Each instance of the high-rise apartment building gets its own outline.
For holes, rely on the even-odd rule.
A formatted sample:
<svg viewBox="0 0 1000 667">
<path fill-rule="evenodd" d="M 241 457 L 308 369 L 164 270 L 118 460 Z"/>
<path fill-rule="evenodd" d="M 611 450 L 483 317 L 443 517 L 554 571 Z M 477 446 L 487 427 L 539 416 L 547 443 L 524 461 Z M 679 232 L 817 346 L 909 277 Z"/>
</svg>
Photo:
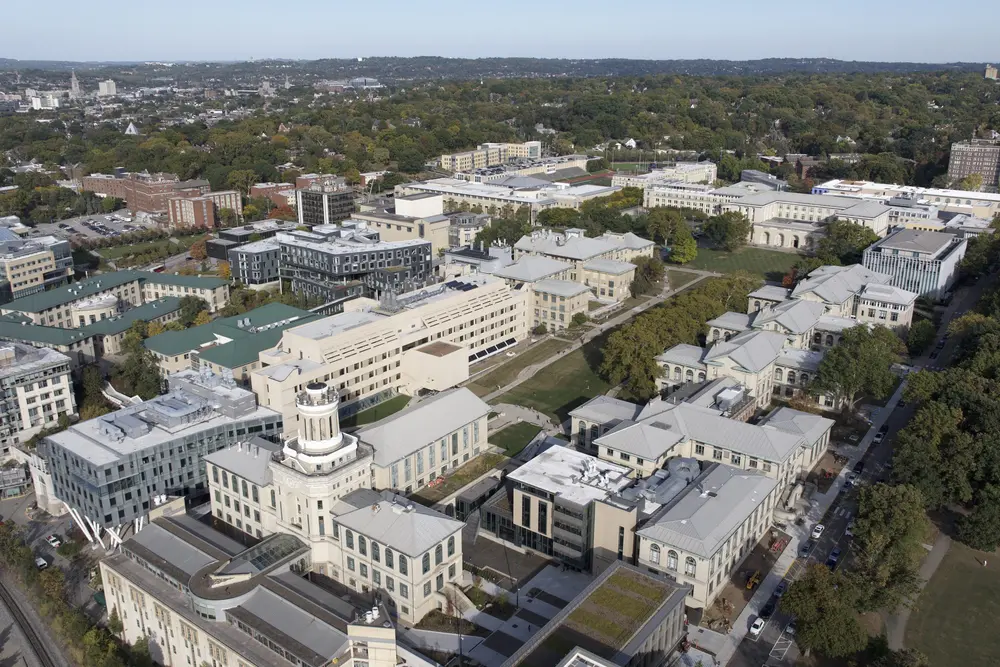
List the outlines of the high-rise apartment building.
<svg viewBox="0 0 1000 667">
<path fill-rule="evenodd" d="M 116 83 L 110 79 L 99 82 L 98 96 L 103 97 L 113 97 L 117 95 Z"/>
<path fill-rule="evenodd" d="M 980 139 L 953 143 L 949 163 L 948 176 L 951 181 L 955 182 L 971 175 L 981 175 L 983 180 L 983 186 L 995 189 L 1000 181 L 1000 141 Z"/>
</svg>

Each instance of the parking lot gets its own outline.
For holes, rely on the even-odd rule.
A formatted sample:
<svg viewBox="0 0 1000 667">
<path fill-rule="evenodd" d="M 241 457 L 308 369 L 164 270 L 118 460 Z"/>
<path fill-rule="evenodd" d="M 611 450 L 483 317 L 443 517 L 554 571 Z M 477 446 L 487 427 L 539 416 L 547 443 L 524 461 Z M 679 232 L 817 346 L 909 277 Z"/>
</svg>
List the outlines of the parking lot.
<svg viewBox="0 0 1000 667">
<path fill-rule="evenodd" d="M 38 225 L 30 236 L 37 236 L 50 235 L 65 239 L 74 238 L 94 238 L 113 237 L 127 232 L 155 228 L 154 224 L 132 218 L 131 214 L 126 209 L 112 214 L 94 214 L 67 219 L 57 222 Z"/>
</svg>

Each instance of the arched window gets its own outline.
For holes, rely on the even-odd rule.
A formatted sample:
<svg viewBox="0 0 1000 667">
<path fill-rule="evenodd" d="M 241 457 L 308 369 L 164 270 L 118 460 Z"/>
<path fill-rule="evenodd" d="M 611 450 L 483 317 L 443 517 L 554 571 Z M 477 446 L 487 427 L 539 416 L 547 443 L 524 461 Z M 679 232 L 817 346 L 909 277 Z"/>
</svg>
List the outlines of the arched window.
<svg viewBox="0 0 1000 667">
<path fill-rule="evenodd" d="M 715 341 L 719 339 L 720 335 L 720 333 L 718 329 L 713 328 L 712 331 L 712 340 Z"/>
<path fill-rule="evenodd" d="M 590 427 L 591 435 L 591 442 L 599 437 L 599 429 L 598 425 L 595 424 Z"/>
<path fill-rule="evenodd" d="M 371 544 L 371 557 L 374 562 L 380 562 L 380 547 L 374 540 Z"/>
<path fill-rule="evenodd" d="M 680 367 L 674 367 L 674 370 L 673 377 L 675 381 L 680 381 L 681 379 L 681 371 Z"/>
<path fill-rule="evenodd" d="M 789 370 L 786 377 L 787 379 L 787 383 L 790 384 L 794 384 L 796 379 L 796 374 L 794 370 Z"/>
<path fill-rule="evenodd" d="M 764 232 L 763 237 L 764 241 L 764 245 L 770 245 L 770 233 L 768 232 Z"/>
<path fill-rule="evenodd" d="M 829 346 L 833 346 L 834 344 L 834 338 L 832 334 L 828 334 L 826 337 L 826 345 Z"/>
<path fill-rule="evenodd" d="M 696 575 L 696 560 L 692 557 L 687 557 L 685 561 L 685 569 L 684 571 L 685 575 L 692 576 L 692 577 Z"/>
<path fill-rule="evenodd" d="M 701 382 L 705 381 L 706 377 L 706 376 L 705 372 L 699 372 L 698 377 L 699 382 Z"/>
<path fill-rule="evenodd" d="M 454 536 L 450 536 L 448 540 L 448 548 L 447 552 L 449 557 L 453 556 L 455 552 L 455 540 Z"/>
<path fill-rule="evenodd" d="M 668 570 L 677 571 L 678 565 L 678 553 L 670 549 L 667 554 L 667 562 L 666 566 Z"/>
<path fill-rule="evenodd" d="M 429 572 L 431 566 L 430 561 L 430 556 L 429 552 L 423 555 L 422 560 L 422 573 L 425 574 Z"/>
<path fill-rule="evenodd" d="M 759 300 L 755 300 L 754 303 L 754 310 L 757 311 L 761 310 L 761 303 Z"/>
<path fill-rule="evenodd" d="M 729 341 L 732 336 L 732 334 L 731 332 L 727 332 L 724 337 L 725 342 L 726 341 Z"/>
<path fill-rule="evenodd" d="M 393 551 L 387 547 L 385 551 L 385 562 L 386 566 L 390 568 L 394 567 L 394 562 Z"/>
<path fill-rule="evenodd" d="M 777 241 L 779 242 L 777 243 L 778 247 L 784 247 L 785 239 L 783 234 L 778 234 Z"/>
<path fill-rule="evenodd" d="M 822 342 L 822 334 L 818 333 L 814 333 L 814 338 L 813 340 L 815 344 L 821 344 Z"/>
<path fill-rule="evenodd" d="M 358 536 L 358 550 L 360 555 L 365 556 L 367 555 L 367 542 L 363 536 Z"/>
<path fill-rule="evenodd" d="M 404 575 L 408 575 L 408 562 L 406 556 L 400 554 L 398 559 L 399 563 L 399 572 Z"/>
<path fill-rule="evenodd" d="M 586 440 L 587 428 L 587 424 L 581 421 L 579 425 L 579 440 L 582 442 Z"/>
<path fill-rule="evenodd" d="M 800 246 L 800 241 L 799 237 L 795 236 L 797 237 L 793 237 L 793 247 L 795 248 L 799 248 Z"/>
<path fill-rule="evenodd" d="M 775 381 L 780 382 L 782 381 L 782 377 L 783 373 L 781 369 L 779 368 L 775 368 L 774 373 L 774 377 Z"/>
<path fill-rule="evenodd" d="M 435 565 L 439 565 L 443 559 L 443 548 L 441 544 L 438 544 L 435 548 Z"/>
<path fill-rule="evenodd" d="M 802 386 L 806 386 L 808 384 L 809 378 L 808 374 L 804 373 L 803 372 L 800 376 L 800 383 Z"/>
<path fill-rule="evenodd" d="M 354 533 L 350 530 L 346 530 L 345 535 L 347 547 L 350 549 L 354 549 Z"/>
<path fill-rule="evenodd" d="M 693 381 L 693 376 L 694 378 L 693 372 L 691 369 L 687 369 L 685 375 L 685 382 L 689 382 Z"/>
<path fill-rule="evenodd" d="M 655 564 L 660 564 L 660 549 L 658 545 L 652 544 L 650 547 L 650 561 Z"/>
</svg>

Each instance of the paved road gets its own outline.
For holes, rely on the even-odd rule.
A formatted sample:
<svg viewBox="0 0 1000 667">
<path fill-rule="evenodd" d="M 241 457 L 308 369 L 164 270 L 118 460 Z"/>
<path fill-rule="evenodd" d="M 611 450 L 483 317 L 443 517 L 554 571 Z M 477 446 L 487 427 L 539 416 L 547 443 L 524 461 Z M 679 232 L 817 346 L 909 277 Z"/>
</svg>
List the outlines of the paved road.
<svg viewBox="0 0 1000 667">
<path fill-rule="evenodd" d="M 742 638 L 728 664 L 732 667 L 754 667 L 793 664 L 799 654 L 793 638 L 783 631 L 790 618 L 779 611 L 767 624 L 758 639 L 751 638 L 747 633 L 748 625 L 757 617 L 756 613 L 770 597 L 779 579 L 774 577 L 771 587 L 762 586 L 747 607 L 751 612 L 741 617 L 744 623 L 734 627 L 732 634 Z M 825 531 L 807 559 L 797 558 L 783 577 L 792 580 L 798 577 L 808 564 L 825 561 L 835 546 L 841 549 L 840 563 L 848 556 L 850 540 L 845 533 L 846 527 L 858 509 L 856 489 L 838 494 L 823 520 Z M 915 409 L 912 405 L 898 406 L 893 398 L 886 408 L 873 417 L 874 427 L 859 444 L 863 449 L 883 422 L 889 427 L 883 443 L 870 446 L 861 459 L 865 465 L 861 478 L 861 484 L 868 484 L 888 478 L 892 454 L 892 444 L 895 434 L 908 423 Z M 943 335 L 952 320 L 968 312 L 980 297 L 985 286 L 981 283 L 959 291 L 952 303 L 943 313 L 939 336 Z M 935 347 L 913 363 L 915 367 L 947 367 L 958 345 L 949 339 L 941 349 Z M 937 568 L 950 546 L 950 539 L 942 534 L 920 568 L 921 589 Z M 890 648 L 901 649 L 909 610 L 905 609 L 899 614 L 890 616 L 886 624 Z"/>
<path fill-rule="evenodd" d="M 589 330 L 567 348 L 553 356 L 536 364 L 527 367 L 521 370 L 516 379 L 507 385 L 483 397 L 484 401 L 489 402 L 503 395 L 533 376 L 538 371 L 544 368 L 558 359 L 578 349 L 594 338 L 634 317 L 640 313 L 661 303 L 667 298 L 679 292 L 691 288 L 706 278 L 723 275 L 714 272 L 690 269 L 677 269 L 670 267 L 674 270 L 682 270 L 697 276 L 694 280 L 677 289 L 670 289 L 668 284 L 659 294 L 650 298 L 644 303 L 628 310 L 623 311 L 616 316 Z"/>
</svg>

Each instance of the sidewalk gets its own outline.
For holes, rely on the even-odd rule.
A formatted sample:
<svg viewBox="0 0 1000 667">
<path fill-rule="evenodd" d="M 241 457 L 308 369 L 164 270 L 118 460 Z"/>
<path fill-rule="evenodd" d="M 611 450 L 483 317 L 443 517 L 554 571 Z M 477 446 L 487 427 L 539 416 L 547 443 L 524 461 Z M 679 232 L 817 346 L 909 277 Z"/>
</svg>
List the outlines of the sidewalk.
<svg viewBox="0 0 1000 667">
<path fill-rule="evenodd" d="M 919 569 L 919 589 L 914 599 L 914 604 L 919 597 L 922 590 L 929 581 L 947 553 L 951 545 L 951 538 L 942 532 L 938 536 L 931 550 L 924 559 Z M 903 606 L 899 612 L 888 617 L 885 624 L 888 645 L 891 650 L 898 651 L 904 649 L 905 630 L 913 607 Z"/>
<path fill-rule="evenodd" d="M 748 631 L 750 618 L 757 615 L 766 602 L 770 599 L 781 580 L 785 577 L 797 559 L 800 543 L 809 538 L 812 525 L 821 521 L 839 495 L 844 483 L 854 464 L 862 459 L 870 447 L 875 435 L 891 414 L 901 397 L 906 385 L 905 379 L 900 384 L 884 408 L 880 409 L 869 430 L 851 455 L 850 459 L 826 493 L 815 495 L 810 501 L 811 507 L 802 525 L 789 525 L 785 530 L 790 536 L 790 542 L 766 578 L 760 585 L 752 598 L 734 622 L 732 631 L 727 635 L 727 641 L 717 655 L 720 664 L 727 664 L 732 658 Z"/>
</svg>

